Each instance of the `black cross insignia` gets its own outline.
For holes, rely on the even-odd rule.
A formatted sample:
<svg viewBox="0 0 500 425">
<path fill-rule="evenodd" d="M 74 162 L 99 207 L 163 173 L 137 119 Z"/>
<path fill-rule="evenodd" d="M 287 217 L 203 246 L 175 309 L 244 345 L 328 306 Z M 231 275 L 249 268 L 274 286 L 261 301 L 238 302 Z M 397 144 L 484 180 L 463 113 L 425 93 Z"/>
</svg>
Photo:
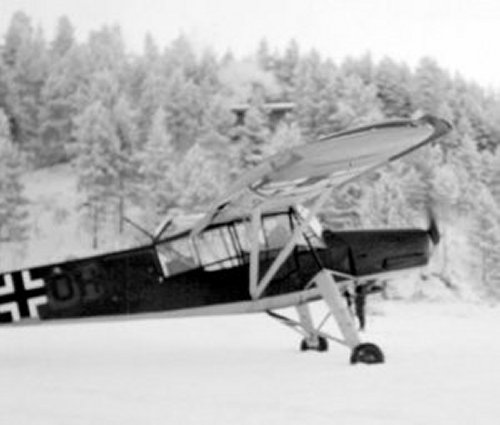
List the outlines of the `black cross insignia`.
<svg viewBox="0 0 500 425">
<path fill-rule="evenodd" d="M 46 290 L 43 280 L 32 280 L 29 270 L 0 275 L 0 323 L 9 323 L 27 318 L 38 318 L 38 313 L 37 309 L 38 305 L 47 303 Z"/>
</svg>

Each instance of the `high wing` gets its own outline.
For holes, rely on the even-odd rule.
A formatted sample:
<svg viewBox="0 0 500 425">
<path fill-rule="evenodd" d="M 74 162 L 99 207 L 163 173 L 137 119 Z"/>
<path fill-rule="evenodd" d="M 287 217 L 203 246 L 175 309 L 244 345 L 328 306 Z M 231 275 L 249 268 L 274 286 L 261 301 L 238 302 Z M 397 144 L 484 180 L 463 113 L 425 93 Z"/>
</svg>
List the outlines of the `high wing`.
<svg viewBox="0 0 500 425">
<path fill-rule="evenodd" d="M 405 155 L 422 146 L 431 142 L 447 133 L 452 128 L 447 122 L 433 116 L 427 115 L 416 120 L 400 120 L 368 126 L 326 136 L 313 143 L 294 147 L 270 157 L 261 164 L 243 175 L 222 198 L 217 201 L 206 216 L 194 227 L 193 234 L 197 234 L 212 223 L 227 219 L 234 216 L 249 217 L 255 209 L 263 212 L 302 203 L 312 199 L 324 192 L 341 186 L 357 178 Z"/>
</svg>

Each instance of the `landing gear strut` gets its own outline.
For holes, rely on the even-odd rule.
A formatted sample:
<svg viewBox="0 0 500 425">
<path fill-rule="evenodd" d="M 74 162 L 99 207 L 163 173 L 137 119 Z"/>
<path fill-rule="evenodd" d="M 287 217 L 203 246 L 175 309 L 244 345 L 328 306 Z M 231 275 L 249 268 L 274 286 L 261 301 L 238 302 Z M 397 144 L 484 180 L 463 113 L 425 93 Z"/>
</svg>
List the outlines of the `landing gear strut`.
<svg viewBox="0 0 500 425">
<path fill-rule="evenodd" d="M 350 363 L 354 364 L 358 363 L 375 364 L 384 362 L 384 354 L 378 346 L 372 343 L 362 343 L 359 336 L 350 313 L 332 273 L 326 269 L 319 272 L 314 279 L 317 286 L 321 294 L 337 324 L 343 336 L 343 343 L 351 349 Z M 313 321 L 309 320 L 310 324 Z"/>
<path fill-rule="evenodd" d="M 378 364 L 385 362 L 384 354 L 378 346 L 372 343 L 361 342 L 360 338 L 351 314 L 332 272 L 323 268 L 315 277 L 314 282 L 319 290 L 320 294 L 328 307 L 329 312 L 319 326 L 315 327 L 312 316 L 307 303 L 301 303 L 295 306 L 300 320 L 294 320 L 271 311 L 266 311 L 269 315 L 298 332 L 303 336 L 300 346 L 300 351 L 314 350 L 320 352 L 328 351 L 328 339 L 346 346 L 351 350 L 350 363 Z M 320 330 L 329 317 L 334 318 L 343 338 L 337 338 Z"/>
</svg>

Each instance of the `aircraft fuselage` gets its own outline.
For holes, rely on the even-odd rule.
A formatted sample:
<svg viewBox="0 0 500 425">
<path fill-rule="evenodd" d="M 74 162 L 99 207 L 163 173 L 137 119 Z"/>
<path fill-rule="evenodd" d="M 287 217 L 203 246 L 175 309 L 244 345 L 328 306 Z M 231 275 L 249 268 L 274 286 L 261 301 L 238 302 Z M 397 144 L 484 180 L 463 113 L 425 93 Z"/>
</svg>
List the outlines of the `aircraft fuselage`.
<svg viewBox="0 0 500 425">
<path fill-rule="evenodd" d="M 359 278 L 426 265 L 430 254 L 430 241 L 428 232 L 424 230 L 357 231 L 333 232 L 327 230 L 322 234 L 326 247 L 315 249 L 315 254 L 305 247 L 297 247 L 281 267 L 259 300 L 252 300 L 249 293 L 249 262 L 210 270 L 203 267 L 198 267 L 166 277 L 155 245 L 88 258 L 0 274 L 0 323 L 24 322 L 36 320 L 69 319 L 126 315 L 131 317 L 151 313 L 185 314 L 214 313 L 239 313 L 283 307 L 316 298 L 317 291 L 305 287 L 321 267 L 333 270 Z M 259 259 L 261 274 L 265 272 L 279 252 L 279 249 L 261 251 Z"/>
</svg>

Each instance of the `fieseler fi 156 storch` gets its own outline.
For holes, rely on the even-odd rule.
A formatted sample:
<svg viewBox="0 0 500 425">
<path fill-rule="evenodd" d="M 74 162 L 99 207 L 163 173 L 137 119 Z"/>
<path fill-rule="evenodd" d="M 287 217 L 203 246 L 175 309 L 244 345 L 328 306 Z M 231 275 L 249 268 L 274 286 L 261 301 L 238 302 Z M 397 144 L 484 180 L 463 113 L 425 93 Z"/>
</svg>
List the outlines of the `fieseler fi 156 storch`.
<svg viewBox="0 0 500 425">
<path fill-rule="evenodd" d="M 340 231 L 322 228 L 315 217 L 335 190 L 360 177 L 438 139 L 451 129 L 447 122 L 431 115 L 419 119 L 385 122 L 323 137 L 315 142 L 290 148 L 269 158 L 247 173 L 190 228 L 173 232 L 170 220 L 160 227 L 150 244 L 136 248 L 3 273 L 0 277 L 0 324 L 14 325 L 92 319 L 158 317 L 266 312 L 302 334 L 301 348 L 326 351 L 328 340 L 339 342 L 350 348 L 350 362 L 378 363 L 384 360 L 383 352 L 373 343 L 362 342 L 345 296 L 346 291 L 353 291 L 390 274 L 426 265 L 440 236 L 433 219 L 427 229 L 401 229 Z M 308 303 L 319 300 L 326 302 L 328 315 L 336 321 L 340 336 L 336 337 L 323 330 L 324 321 L 315 326 Z M 287 318 L 276 310 L 294 306 L 298 313 L 297 319 Z"/>
</svg>

